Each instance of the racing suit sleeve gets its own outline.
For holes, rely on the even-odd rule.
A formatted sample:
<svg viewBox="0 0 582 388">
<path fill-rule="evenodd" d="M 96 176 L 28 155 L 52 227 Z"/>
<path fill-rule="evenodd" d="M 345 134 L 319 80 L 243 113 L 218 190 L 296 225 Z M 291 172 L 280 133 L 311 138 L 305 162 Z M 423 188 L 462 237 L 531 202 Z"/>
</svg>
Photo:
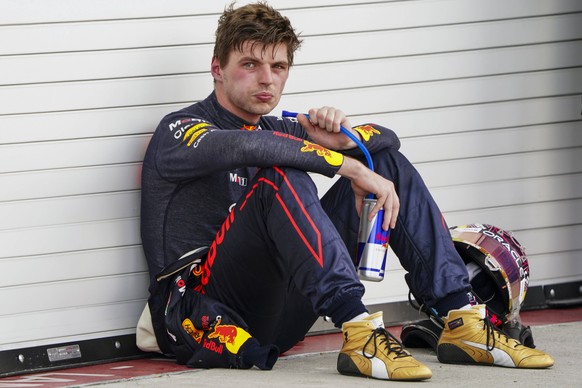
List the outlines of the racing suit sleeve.
<svg viewBox="0 0 582 388">
<path fill-rule="evenodd" d="M 183 125 L 168 130 L 167 121 L 162 121 L 152 140 L 155 144 L 156 167 L 160 176 L 170 181 L 179 181 L 187 179 L 197 179 L 213 173 L 243 167 L 258 167 L 287 166 L 318 173 L 331 177 L 335 175 L 343 163 L 343 155 L 287 133 L 266 130 L 250 131 L 220 129 L 210 123 L 198 118 L 186 118 Z"/>
<path fill-rule="evenodd" d="M 392 149 L 399 150 L 401 145 L 400 141 L 395 132 L 388 128 L 375 124 L 367 123 L 359 125 L 353 127 L 353 130 L 359 134 L 362 142 L 370 154 L 373 154 L 384 149 Z M 295 118 L 291 118 L 282 125 L 281 130 L 302 138 L 308 138 L 307 134 Z M 338 151 L 345 155 L 357 157 L 362 157 L 363 153 L 359 147 L 355 147 L 351 149 Z M 338 136 L 346 136 L 342 133 L 339 133 Z"/>
<path fill-rule="evenodd" d="M 363 124 L 352 127 L 356 132 L 360 135 L 362 142 L 370 154 L 373 154 L 379 151 L 387 148 L 396 150 L 400 149 L 401 144 L 399 139 L 395 132 L 388 128 L 375 124 Z M 357 147 L 353 148 L 353 149 L 342 151 L 343 154 L 350 156 L 359 157 L 363 156 L 363 152 Z"/>
</svg>

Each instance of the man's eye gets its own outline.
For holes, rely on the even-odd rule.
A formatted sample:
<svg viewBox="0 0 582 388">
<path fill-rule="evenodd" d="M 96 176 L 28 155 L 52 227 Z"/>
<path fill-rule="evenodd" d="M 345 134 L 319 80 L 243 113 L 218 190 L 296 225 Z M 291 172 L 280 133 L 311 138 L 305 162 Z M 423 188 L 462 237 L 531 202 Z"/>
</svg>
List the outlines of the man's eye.
<svg viewBox="0 0 582 388">
<path fill-rule="evenodd" d="M 244 64 L 244 67 L 250 69 L 255 67 L 255 64 L 251 62 L 248 62 Z"/>
</svg>

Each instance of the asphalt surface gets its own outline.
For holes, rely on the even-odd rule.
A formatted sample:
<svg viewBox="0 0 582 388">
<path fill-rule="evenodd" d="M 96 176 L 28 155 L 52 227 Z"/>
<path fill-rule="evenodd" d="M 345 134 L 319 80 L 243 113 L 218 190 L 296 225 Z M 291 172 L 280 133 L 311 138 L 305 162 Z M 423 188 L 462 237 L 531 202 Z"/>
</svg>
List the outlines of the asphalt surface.
<svg viewBox="0 0 582 388">
<path fill-rule="evenodd" d="M 239 388 L 252 387 L 359 387 L 401 386 L 414 387 L 418 386 L 429 387 L 520 387 L 582 387 L 582 322 L 572 322 L 531 327 L 537 348 L 551 354 L 556 362 L 552 368 L 540 370 L 528 370 L 497 367 L 440 364 L 431 349 L 409 349 L 414 356 L 432 369 L 433 376 L 430 380 L 419 382 L 406 382 L 386 381 L 340 375 L 335 368 L 338 351 L 281 357 L 271 371 L 262 371 L 258 369 L 242 370 L 215 369 L 209 370 L 190 370 L 172 373 L 133 378 L 115 382 L 86 384 L 82 386 L 95 386 L 112 388 L 159 387 L 185 388 L 198 387 L 235 387 Z"/>
</svg>

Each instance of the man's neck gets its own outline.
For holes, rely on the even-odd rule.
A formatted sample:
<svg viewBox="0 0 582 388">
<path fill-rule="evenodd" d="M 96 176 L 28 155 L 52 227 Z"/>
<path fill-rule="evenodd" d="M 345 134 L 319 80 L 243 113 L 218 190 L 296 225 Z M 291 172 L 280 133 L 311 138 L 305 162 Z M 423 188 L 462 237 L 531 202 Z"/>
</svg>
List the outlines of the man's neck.
<svg viewBox="0 0 582 388">
<path fill-rule="evenodd" d="M 232 105 L 220 90 L 219 88 L 215 88 L 215 93 L 217 100 L 221 107 L 236 116 L 250 124 L 256 124 L 260 119 L 262 115 L 257 115 L 246 112 L 236 108 L 234 105 Z"/>
</svg>

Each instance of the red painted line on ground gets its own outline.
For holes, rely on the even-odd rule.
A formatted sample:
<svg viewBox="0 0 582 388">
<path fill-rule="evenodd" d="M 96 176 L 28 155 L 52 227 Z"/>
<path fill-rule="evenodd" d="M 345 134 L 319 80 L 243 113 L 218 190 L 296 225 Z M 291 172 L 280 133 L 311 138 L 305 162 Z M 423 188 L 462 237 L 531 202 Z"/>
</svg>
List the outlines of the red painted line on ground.
<svg viewBox="0 0 582 388">
<path fill-rule="evenodd" d="M 532 326 L 536 326 L 562 323 L 582 321 L 582 307 L 575 307 L 569 308 L 559 308 L 525 311 L 520 314 L 521 319 L 523 324 Z"/>
<path fill-rule="evenodd" d="M 188 368 L 182 365 L 178 365 L 173 359 L 153 358 L 151 359 L 142 359 L 79 367 L 65 369 L 56 371 L 52 371 L 32 374 L 0 378 L 0 388 L 32 387 L 51 388 L 67 387 L 73 385 L 119 380 L 152 375 L 157 375 L 188 370 Z"/>
</svg>

